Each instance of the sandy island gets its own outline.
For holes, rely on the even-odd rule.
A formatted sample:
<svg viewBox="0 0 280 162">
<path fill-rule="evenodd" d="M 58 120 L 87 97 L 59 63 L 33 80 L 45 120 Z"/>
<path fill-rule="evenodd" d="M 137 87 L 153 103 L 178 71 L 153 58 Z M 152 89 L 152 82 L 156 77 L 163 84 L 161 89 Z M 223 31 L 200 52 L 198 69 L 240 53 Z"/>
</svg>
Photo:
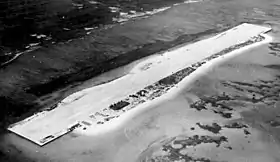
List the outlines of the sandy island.
<svg viewBox="0 0 280 162">
<path fill-rule="evenodd" d="M 264 34 L 272 29 L 270 27 L 248 24 L 244 23 L 234 28 L 210 38 L 185 46 L 169 51 L 140 63 L 127 75 L 105 84 L 86 89 L 69 96 L 60 102 L 57 106 L 47 111 L 41 112 L 22 121 L 11 125 L 8 129 L 13 132 L 28 139 L 37 144 L 42 146 L 66 133 L 75 129 L 80 133 L 87 134 L 100 133 L 100 130 L 111 130 L 119 125 L 124 121 L 149 107 L 148 105 L 156 104 L 160 101 L 166 100 L 180 92 L 182 88 L 216 64 L 228 58 L 230 58 L 246 50 L 271 41 L 272 38 Z"/>
</svg>

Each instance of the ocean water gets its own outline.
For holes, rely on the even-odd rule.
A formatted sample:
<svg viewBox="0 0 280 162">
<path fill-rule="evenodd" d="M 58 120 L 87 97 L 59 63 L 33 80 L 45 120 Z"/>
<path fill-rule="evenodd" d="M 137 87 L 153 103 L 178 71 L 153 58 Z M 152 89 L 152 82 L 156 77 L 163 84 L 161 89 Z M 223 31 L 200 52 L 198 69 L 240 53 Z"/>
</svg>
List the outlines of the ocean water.
<svg viewBox="0 0 280 162">
<path fill-rule="evenodd" d="M 34 50 L 41 47 L 60 42 L 64 42 L 90 34 L 93 29 L 103 28 L 105 26 L 117 23 L 125 22 L 131 19 L 144 18 L 165 10 L 176 3 L 188 3 L 188 1 L 178 0 L 172 1 L 168 0 L 154 1 L 133 0 L 128 3 L 122 0 L 99 1 L 83 0 L 66 0 L 60 1 L 46 0 L 38 1 L 22 0 L 14 1 L 6 0 L 1 3 L 2 8 L 0 12 L 0 22 L 1 26 L 0 31 L 0 63 L 3 65 L 9 63 L 14 59 L 24 52 Z"/>
<path fill-rule="evenodd" d="M 14 161 L 53 161 L 86 162 L 90 161 L 99 162 L 124 162 L 181 161 L 246 162 L 250 161 L 259 162 L 280 162 L 278 115 L 279 111 L 279 66 L 280 61 L 279 44 L 280 36 L 279 31 L 280 1 L 273 0 L 269 1 L 247 0 L 213 0 L 189 5 L 183 4 L 177 6 L 171 10 L 182 17 L 185 10 L 189 10 L 188 15 L 192 15 L 192 10 L 197 9 L 204 10 L 194 19 L 189 21 L 199 21 L 201 26 L 230 25 L 239 22 L 255 22 L 272 25 L 273 30 L 270 34 L 274 39 L 272 43 L 248 51 L 214 68 L 207 74 L 201 77 L 175 97 L 158 104 L 132 118 L 120 128 L 106 134 L 87 136 L 76 133 L 71 133 L 43 147 L 40 147 L 13 134 L 7 133 L 1 136 L 0 148 L 6 156 Z M 174 16 L 171 21 L 177 21 Z M 167 12 L 157 14 L 171 14 Z"/>
</svg>

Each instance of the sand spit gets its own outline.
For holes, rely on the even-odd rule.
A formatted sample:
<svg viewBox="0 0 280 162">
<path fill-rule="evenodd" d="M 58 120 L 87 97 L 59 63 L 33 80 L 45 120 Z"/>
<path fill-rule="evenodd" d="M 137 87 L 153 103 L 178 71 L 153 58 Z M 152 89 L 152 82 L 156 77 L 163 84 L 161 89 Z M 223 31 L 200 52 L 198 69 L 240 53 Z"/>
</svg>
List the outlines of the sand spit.
<svg viewBox="0 0 280 162">
<path fill-rule="evenodd" d="M 173 96 L 195 78 L 204 73 L 209 68 L 225 59 L 240 53 L 247 49 L 269 42 L 272 38 L 264 34 L 272 29 L 267 27 L 249 24 L 245 23 L 211 38 L 200 41 L 196 43 L 178 48 L 153 58 L 153 60 L 147 60 L 134 68 L 130 74 L 108 83 L 81 91 L 70 96 L 61 102 L 55 109 L 37 114 L 30 118 L 11 125 L 8 129 L 13 132 L 28 139 L 41 146 L 68 132 L 80 127 L 84 134 L 100 133 L 101 130 L 110 130 L 135 114 L 143 110 L 151 104 L 155 104 L 161 100 L 165 100 Z M 117 118 L 122 114 L 123 118 Z"/>
</svg>

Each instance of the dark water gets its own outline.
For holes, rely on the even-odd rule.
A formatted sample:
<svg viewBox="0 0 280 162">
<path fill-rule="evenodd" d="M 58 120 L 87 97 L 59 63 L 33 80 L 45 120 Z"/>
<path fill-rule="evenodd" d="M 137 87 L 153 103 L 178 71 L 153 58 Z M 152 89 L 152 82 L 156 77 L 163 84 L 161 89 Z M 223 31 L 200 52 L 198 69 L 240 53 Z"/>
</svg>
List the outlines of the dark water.
<svg viewBox="0 0 280 162">
<path fill-rule="evenodd" d="M 86 35 L 87 31 L 84 29 L 85 27 L 92 28 L 101 27 L 110 24 L 114 24 L 113 18 L 119 18 L 121 12 L 132 14 L 131 11 L 135 12 L 140 12 L 151 11 L 151 10 L 170 5 L 177 2 L 182 2 L 182 0 L 135 0 L 131 1 L 119 0 L 100 0 L 96 1 L 86 0 L 65 0 L 61 1 L 47 0 L 14 0 L 16 1 L 6 0 L 1 2 L 0 20 L 0 62 L 4 62 L 12 58 L 11 54 L 8 56 L 2 56 L 5 54 L 14 53 L 29 49 L 32 49 L 32 44 L 40 45 L 42 46 L 56 42 L 65 41 Z M 115 11 L 109 7 L 116 7 Z"/>
</svg>

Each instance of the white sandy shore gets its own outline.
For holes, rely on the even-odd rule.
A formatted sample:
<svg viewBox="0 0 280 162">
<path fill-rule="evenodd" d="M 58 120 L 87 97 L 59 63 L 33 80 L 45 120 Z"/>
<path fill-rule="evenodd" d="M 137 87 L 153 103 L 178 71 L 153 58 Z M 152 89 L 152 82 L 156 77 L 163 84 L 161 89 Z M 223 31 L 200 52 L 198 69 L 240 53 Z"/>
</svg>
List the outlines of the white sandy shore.
<svg viewBox="0 0 280 162">
<path fill-rule="evenodd" d="M 61 105 L 50 111 L 37 114 L 30 118 L 10 126 L 9 130 L 18 134 L 40 145 L 43 145 L 68 132 L 67 128 L 80 121 L 88 121 L 92 125 L 83 133 L 91 135 L 97 133 L 105 132 L 114 128 L 118 128 L 122 123 L 132 118 L 136 115 L 161 102 L 161 101 L 170 99 L 183 89 L 195 78 L 201 75 L 215 65 L 244 51 L 249 49 L 271 41 L 271 37 L 264 35 L 266 39 L 258 43 L 252 44 L 220 57 L 208 62 L 198 69 L 163 96 L 152 101 L 148 101 L 138 107 L 121 114 L 123 116 L 100 125 L 96 125 L 96 120 L 90 119 L 90 114 L 100 112 L 111 104 L 123 99 L 127 96 L 134 93 L 155 82 L 187 67 L 192 64 L 202 60 L 225 49 L 247 41 L 253 37 L 262 34 L 271 30 L 271 28 L 267 27 L 249 24 L 242 24 L 230 30 L 208 39 L 203 40 L 196 43 L 178 48 L 151 59 L 146 60 L 135 67 L 130 74 L 108 83 L 81 91 L 70 96 L 63 100 Z M 40 141 L 49 135 L 49 138 L 44 141 Z"/>
<path fill-rule="evenodd" d="M 128 20 L 138 18 L 145 18 L 152 15 L 165 11 L 171 8 L 172 6 L 168 6 L 170 7 L 164 7 L 157 9 L 152 10 L 150 11 L 142 12 L 130 11 L 130 13 L 126 13 L 122 12 L 120 13 L 120 17 L 118 18 L 113 18 L 113 22 L 114 21 L 121 23 L 127 22 Z M 185 4 L 192 3 L 196 3 L 204 1 L 202 0 L 188 0 L 181 3 L 177 3 L 172 5 L 174 6 L 179 5 L 185 3 Z M 119 8 L 113 7 L 111 7 L 111 10 L 119 10 Z"/>
</svg>

